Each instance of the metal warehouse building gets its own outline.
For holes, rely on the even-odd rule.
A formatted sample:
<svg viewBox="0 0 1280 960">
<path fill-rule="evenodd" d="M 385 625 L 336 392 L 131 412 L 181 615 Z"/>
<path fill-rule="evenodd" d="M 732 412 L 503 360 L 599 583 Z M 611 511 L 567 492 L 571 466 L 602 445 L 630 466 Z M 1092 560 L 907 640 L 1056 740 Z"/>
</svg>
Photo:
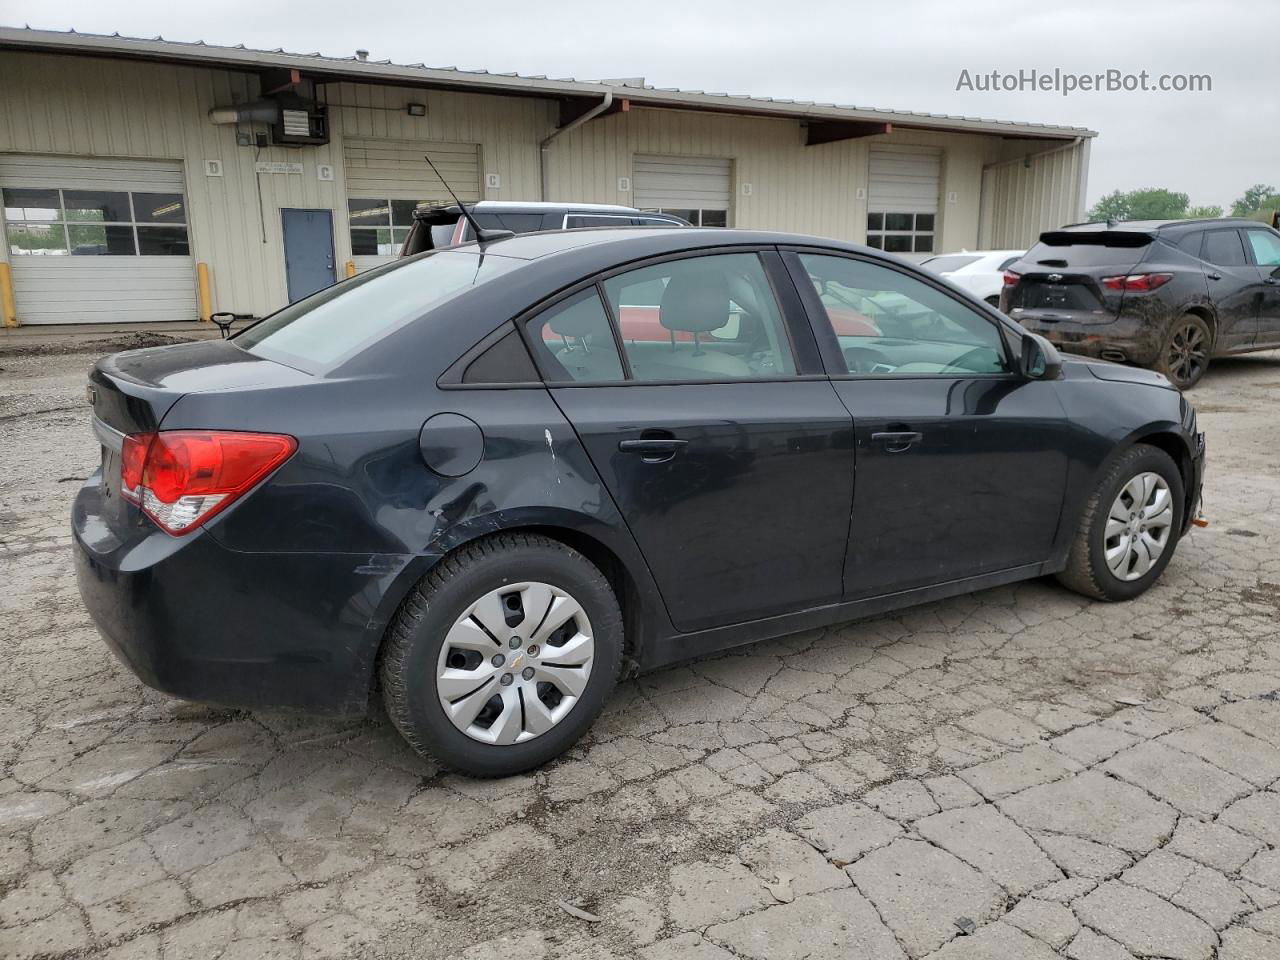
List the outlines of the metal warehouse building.
<svg viewBox="0 0 1280 960">
<path fill-rule="evenodd" d="M 0 28 L 0 187 L 3 191 L 0 297 L 6 323 L 40 324 L 194 319 L 216 309 L 265 314 L 316 285 L 386 261 L 404 235 L 415 203 L 447 201 L 447 194 L 421 158 L 428 153 L 463 200 L 557 200 L 612 203 L 678 212 L 697 223 L 795 231 L 861 242 L 918 257 L 933 251 L 1026 246 L 1038 232 L 1082 217 L 1092 130 L 797 102 L 650 87 L 637 80 L 582 82 L 187 43 Z"/>
</svg>

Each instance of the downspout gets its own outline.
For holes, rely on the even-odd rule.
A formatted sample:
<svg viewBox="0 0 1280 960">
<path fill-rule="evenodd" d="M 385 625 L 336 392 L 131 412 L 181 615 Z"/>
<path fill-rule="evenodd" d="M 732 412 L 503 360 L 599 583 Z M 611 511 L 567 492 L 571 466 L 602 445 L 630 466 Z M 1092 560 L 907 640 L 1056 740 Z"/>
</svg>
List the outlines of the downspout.
<svg viewBox="0 0 1280 960">
<path fill-rule="evenodd" d="M 989 195 L 988 186 L 988 174 L 1000 167 L 1020 163 L 1029 168 L 1034 160 L 1062 152 L 1076 149 L 1085 141 L 1085 137 L 1077 136 L 1071 142 L 1034 153 L 985 164 L 982 169 L 981 178 L 981 193 L 978 230 L 979 244 L 982 245 L 983 230 L 990 226 L 986 221 L 990 219 L 987 201 Z M 994 205 L 994 197 L 990 202 Z"/>
<path fill-rule="evenodd" d="M 550 144 L 561 136 L 580 127 L 603 113 L 610 108 L 613 102 L 613 91 L 607 91 L 600 103 L 568 124 L 555 130 L 539 143 L 540 199 L 544 201 L 549 198 L 547 155 Z"/>
</svg>

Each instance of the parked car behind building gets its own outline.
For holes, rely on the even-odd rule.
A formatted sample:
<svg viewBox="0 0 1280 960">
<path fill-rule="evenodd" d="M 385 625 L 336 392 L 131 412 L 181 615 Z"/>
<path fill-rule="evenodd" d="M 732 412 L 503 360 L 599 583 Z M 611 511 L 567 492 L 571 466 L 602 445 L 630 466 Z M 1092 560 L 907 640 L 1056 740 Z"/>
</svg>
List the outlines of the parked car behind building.
<svg viewBox="0 0 1280 960">
<path fill-rule="evenodd" d="M 503 230 L 518 234 L 552 230 L 597 227 L 641 226 L 689 226 L 688 221 L 674 215 L 617 205 L 578 203 L 479 201 L 466 207 L 482 230 Z M 414 214 L 414 223 L 401 250 L 402 256 L 476 240 L 474 230 L 457 204 L 419 208 Z"/>
<path fill-rule="evenodd" d="M 1026 250 L 1003 250 L 999 251 L 963 251 L 959 253 L 941 255 L 927 259 L 921 265 L 945 278 L 993 306 L 998 306 L 1003 282 L 1004 271 L 1013 263 L 1025 255 Z"/>
<path fill-rule="evenodd" d="M 1280 232 L 1256 221 L 1228 218 L 1185 221 L 1145 221 L 1076 224 L 1040 235 L 1040 242 L 1006 272 L 1000 307 L 1016 321 L 1068 351 L 1155 368 L 1181 388 L 1192 387 L 1203 375 L 1213 357 L 1280 347 Z"/>
</svg>

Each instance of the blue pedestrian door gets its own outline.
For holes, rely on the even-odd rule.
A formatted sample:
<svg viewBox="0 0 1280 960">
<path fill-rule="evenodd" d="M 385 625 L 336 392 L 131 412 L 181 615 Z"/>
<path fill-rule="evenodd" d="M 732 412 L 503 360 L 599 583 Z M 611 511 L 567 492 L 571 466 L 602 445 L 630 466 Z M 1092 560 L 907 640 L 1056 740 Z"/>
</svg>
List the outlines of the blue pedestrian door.
<svg viewBox="0 0 1280 960">
<path fill-rule="evenodd" d="M 282 217 L 287 285 L 289 301 L 294 302 L 334 283 L 336 278 L 332 213 L 327 209 L 300 209 L 286 208 L 281 211 Z"/>
</svg>

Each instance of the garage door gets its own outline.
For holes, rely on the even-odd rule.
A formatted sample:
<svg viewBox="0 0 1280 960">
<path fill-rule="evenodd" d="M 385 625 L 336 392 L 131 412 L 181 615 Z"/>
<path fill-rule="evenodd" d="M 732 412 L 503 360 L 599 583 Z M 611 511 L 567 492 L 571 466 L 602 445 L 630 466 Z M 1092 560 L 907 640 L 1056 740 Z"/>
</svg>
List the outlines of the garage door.
<svg viewBox="0 0 1280 960">
<path fill-rule="evenodd" d="M 428 155 L 461 200 L 475 202 L 481 197 L 479 151 L 476 144 L 349 138 L 344 142 L 351 250 L 357 269 L 363 270 L 392 260 L 412 224 L 413 209 L 420 203 L 450 203 L 452 198 L 422 157 Z"/>
<path fill-rule="evenodd" d="M 696 225 L 724 227 L 729 225 L 732 193 L 731 159 L 719 158 L 636 155 L 633 162 L 633 195 L 636 206 L 645 210 L 656 210 L 677 215 Z"/>
<path fill-rule="evenodd" d="M 870 153 L 867 240 L 869 246 L 904 255 L 933 253 L 941 177 L 941 151 L 924 148 L 887 146 L 872 147 Z"/>
<path fill-rule="evenodd" d="M 0 157 L 0 189 L 3 193 L 7 245 L 19 321 L 29 324 L 196 320 L 198 316 L 193 262 L 190 253 L 182 164 L 174 161 L 144 161 L 97 158 L 9 155 Z"/>
</svg>

